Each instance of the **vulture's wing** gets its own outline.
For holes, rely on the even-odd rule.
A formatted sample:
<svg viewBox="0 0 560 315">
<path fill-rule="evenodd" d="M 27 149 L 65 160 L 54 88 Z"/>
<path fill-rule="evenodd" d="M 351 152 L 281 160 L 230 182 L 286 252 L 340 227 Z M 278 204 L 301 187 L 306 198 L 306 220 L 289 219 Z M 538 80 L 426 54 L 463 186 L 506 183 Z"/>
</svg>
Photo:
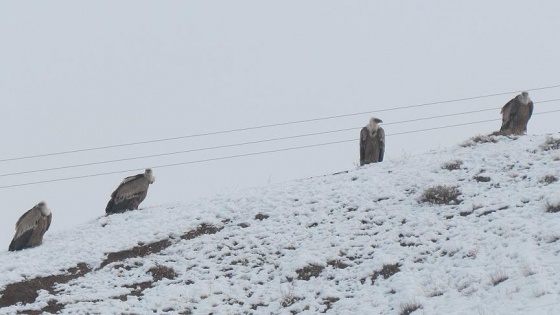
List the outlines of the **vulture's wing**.
<svg viewBox="0 0 560 315">
<path fill-rule="evenodd" d="M 131 176 L 124 178 L 120 185 L 122 185 L 126 183 L 136 179 L 139 178 L 143 177 L 145 175 L 141 174 L 136 174 L 138 175 Z"/>
<path fill-rule="evenodd" d="M 365 157 L 365 153 L 366 143 L 368 135 L 368 131 L 367 128 L 363 127 L 360 133 L 360 161 L 363 161 Z"/>
<path fill-rule="evenodd" d="M 144 176 L 141 174 L 137 175 L 131 176 L 125 178 L 119 185 L 116 190 L 112 193 L 111 197 L 114 198 L 118 195 L 120 191 L 124 189 L 123 187 L 125 187 L 129 184 L 128 183 Z"/>
<path fill-rule="evenodd" d="M 385 148 L 385 136 L 384 129 L 380 127 L 377 131 L 377 135 L 379 142 L 379 147 L 380 145 L 379 152 L 379 157 L 378 161 L 380 162 L 383 161 L 384 154 Z"/>
<path fill-rule="evenodd" d="M 514 98 L 504 105 L 501 110 L 502 118 L 502 125 L 501 130 L 507 129 L 512 127 L 511 124 L 513 119 L 517 113 L 519 109 L 519 104 L 516 98 Z"/>
<path fill-rule="evenodd" d="M 50 227 L 52 219 L 52 211 L 46 218 L 46 227 L 45 231 L 47 231 Z"/>
<path fill-rule="evenodd" d="M 33 235 L 34 230 L 32 229 L 31 229 L 18 236 L 13 238 L 9 245 L 9 251 L 15 251 L 20 250 L 26 248 Z"/>
<path fill-rule="evenodd" d="M 16 233 L 14 239 L 19 237 L 26 232 L 33 229 L 37 227 L 39 221 L 42 217 L 41 211 L 38 207 L 34 207 L 23 214 L 19 219 L 16 224 Z"/>
<path fill-rule="evenodd" d="M 532 101 L 528 103 L 529 109 L 528 118 L 526 119 L 530 119 L 532 115 L 534 107 L 533 103 Z"/>
<path fill-rule="evenodd" d="M 143 194 L 145 194 L 149 184 L 143 174 L 139 174 L 139 175 L 128 177 L 123 181 L 115 191 L 112 196 L 116 205 L 124 200 L 129 200 L 140 196 Z"/>
</svg>

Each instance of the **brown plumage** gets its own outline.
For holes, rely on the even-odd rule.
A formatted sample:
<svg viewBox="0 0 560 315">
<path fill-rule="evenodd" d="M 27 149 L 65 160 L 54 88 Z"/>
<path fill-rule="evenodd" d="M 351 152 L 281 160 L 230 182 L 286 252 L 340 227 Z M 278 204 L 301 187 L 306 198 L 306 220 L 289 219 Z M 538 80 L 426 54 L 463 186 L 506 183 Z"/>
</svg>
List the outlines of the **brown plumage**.
<svg viewBox="0 0 560 315">
<path fill-rule="evenodd" d="M 42 244 L 43 236 L 50 226 L 52 218 L 52 214 L 46 203 L 42 201 L 26 212 L 20 217 L 16 224 L 16 232 L 9 246 L 9 251 L 16 251 L 37 246 Z"/>
<path fill-rule="evenodd" d="M 108 203 L 106 209 L 106 214 L 121 213 L 127 210 L 137 210 L 141 202 L 146 198 L 149 185 L 153 183 L 155 179 L 151 169 L 146 169 L 144 173 L 133 176 L 126 177 L 111 195 L 111 199 Z"/>
<path fill-rule="evenodd" d="M 533 103 L 529 97 L 527 92 L 522 92 L 503 106 L 501 110 L 502 118 L 502 125 L 500 130 L 500 134 L 505 135 L 521 135 L 527 133 L 527 124 L 532 115 L 533 109 Z"/>
<path fill-rule="evenodd" d="M 382 122 L 379 118 L 372 117 L 369 123 L 361 130 L 360 135 L 360 166 L 366 164 L 379 162 L 383 161 L 384 154 L 385 148 L 385 136 L 384 129 L 377 124 Z"/>
</svg>

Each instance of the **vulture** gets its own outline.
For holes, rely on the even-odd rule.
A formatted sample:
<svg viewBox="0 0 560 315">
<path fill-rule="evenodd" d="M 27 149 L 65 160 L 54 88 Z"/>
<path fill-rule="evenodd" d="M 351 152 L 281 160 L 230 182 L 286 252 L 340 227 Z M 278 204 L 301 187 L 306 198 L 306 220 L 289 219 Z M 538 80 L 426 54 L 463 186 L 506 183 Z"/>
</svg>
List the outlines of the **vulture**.
<svg viewBox="0 0 560 315">
<path fill-rule="evenodd" d="M 385 136 L 384 129 L 377 125 L 383 121 L 375 117 L 372 117 L 367 125 L 363 127 L 360 133 L 360 166 L 363 166 L 365 164 L 374 163 L 383 161 L 384 154 L 385 148 Z"/>
<path fill-rule="evenodd" d="M 527 133 L 527 124 L 532 115 L 533 109 L 533 103 L 529 97 L 528 93 L 524 91 L 504 105 L 501 110 L 502 118 L 502 125 L 500 130 L 500 134 L 505 135 L 521 135 Z"/>
<path fill-rule="evenodd" d="M 126 177 L 111 195 L 111 198 L 106 207 L 106 213 L 109 214 L 125 212 L 127 210 L 137 210 L 141 202 L 146 198 L 149 185 L 153 183 L 155 179 L 152 171 L 149 167 L 143 174 L 139 174 L 132 176 Z"/>
<path fill-rule="evenodd" d="M 31 209 L 24 213 L 18 220 L 16 224 L 16 232 L 14 237 L 9 246 L 9 251 L 16 251 L 41 245 L 44 234 L 49 229 L 52 218 L 52 213 L 43 200 Z"/>
</svg>

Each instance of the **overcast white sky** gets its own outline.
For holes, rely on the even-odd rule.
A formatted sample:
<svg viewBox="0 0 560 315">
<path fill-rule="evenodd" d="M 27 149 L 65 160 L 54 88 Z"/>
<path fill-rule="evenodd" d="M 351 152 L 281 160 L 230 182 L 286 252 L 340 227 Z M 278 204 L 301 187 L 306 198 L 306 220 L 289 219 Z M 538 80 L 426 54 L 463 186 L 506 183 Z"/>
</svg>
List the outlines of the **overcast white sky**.
<svg viewBox="0 0 560 315">
<path fill-rule="evenodd" d="M 319 136 L 91 166 L 13 176 L 0 176 L 0 186 L 116 171 L 153 167 L 156 178 L 142 207 L 190 200 L 251 187 L 354 169 L 358 158 L 358 133 L 372 114 L 384 120 L 387 137 L 387 159 L 400 159 L 432 149 L 454 145 L 472 136 L 497 130 L 500 124 L 499 108 L 520 91 L 560 84 L 558 58 L 560 51 L 558 39 L 560 3 L 556 1 L 146 1 L 0 1 L 0 103 L 4 113 L 0 131 L 3 137 L 0 160 L 27 156 L 241 128 L 361 112 L 373 113 L 300 124 L 48 157 L 0 162 L 0 175 L 11 173 L 194 149 L 310 133 L 326 133 Z M 18 216 L 41 200 L 47 201 L 53 212 L 52 230 L 60 230 L 103 215 L 109 196 L 123 177 L 139 173 L 133 172 L 10 188 L 0 188 L 0 248 L 8 248 Z M 263 155 L 164 168 L 156 166 L 350 139 L 347 143 Z M 528 128 L 530 134 L 557 133 L 559 113 L 533 116 Z M 536 104 L 535 112 L 555 110 L 560 102 L 537 103 L 541 101 L 560 98 L 560 88 L 528 91 Z M 506 95 L 404 110 L 381 111 L 397 107 L 512 91 Z M 475 114 L 397 124 L 401 121 L 480 109 L 495 109 Z M 488 120 L 495 122 L 400 135 L 396 134 L 425 128 Z M 336 133 L 325 132 L 348 128 L 355 130 Z"/>
</svg>

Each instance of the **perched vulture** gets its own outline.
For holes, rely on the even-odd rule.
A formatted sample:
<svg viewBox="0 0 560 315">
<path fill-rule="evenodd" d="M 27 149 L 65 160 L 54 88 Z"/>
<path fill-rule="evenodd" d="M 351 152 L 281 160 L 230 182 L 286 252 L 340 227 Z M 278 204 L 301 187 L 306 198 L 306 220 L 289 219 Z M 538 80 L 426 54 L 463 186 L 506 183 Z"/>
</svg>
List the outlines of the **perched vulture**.
<svg viewBox="0 0 560 315">
<path fill-rule="evenodd" d="M 111 195 L 111 198 L 106 207 L 106 213 L 108 214 L 125 212 L 127 210 L 137 210 L 141 202 L 146 198 L 149 185 L 153 183 L 155 179 L 152 170 L 148 168 L 143 174 L 139 174 L 134 176 L 126 177 Z"/>
<path fill-rule="evenodd" d="M 20 217 L 16 224 L 16 232 L 14 237 L 9 246 L 9 251 L 15 251 L 38 246 L 42 244 L 42 240 L 45 233 L 49 228 L 52 220 L 52 213 L 44 201 L 42 201 L 26 212 Z"/>
<path fill-rule="evenodd" d="M 527 133 L 527 124 L 532 115 L 533 109 L 533 104 L 527 92 L 522 92 L 501 108 L 502 120 L 502 125 L 500 130 L 500 134 L 505 135 L 521 135 Z"/>
<path fill-rule="evenodd" d="M 375 117 L 372 117 L 367 125 L 361 130 L 360 135 L 360 166 L 366 164 L 379 162 L 383 161 L 384 154 L 385 148 L 385 136 L 384 129 L 377 125 L 383 121 Z"/>
</svg>

